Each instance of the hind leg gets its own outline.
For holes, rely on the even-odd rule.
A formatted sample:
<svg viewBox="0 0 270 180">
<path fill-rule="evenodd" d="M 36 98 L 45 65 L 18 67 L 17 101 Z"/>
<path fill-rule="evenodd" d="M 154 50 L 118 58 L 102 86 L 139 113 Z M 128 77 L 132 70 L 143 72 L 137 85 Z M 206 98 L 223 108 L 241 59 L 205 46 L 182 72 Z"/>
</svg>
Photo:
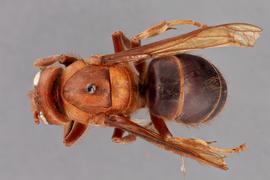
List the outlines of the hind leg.
<svg viewBox="0 0 270 180">
<path fill-rule="evenodd" d="M 151 120 L 155 128 L 158 132 L 164 139 L 169 138 L 173 137 L 172 136 L 172 135 L 170 131 L 162 118 L 159 117 L 154 115 L 151 112 L 150 114 Z"/>
</svg>

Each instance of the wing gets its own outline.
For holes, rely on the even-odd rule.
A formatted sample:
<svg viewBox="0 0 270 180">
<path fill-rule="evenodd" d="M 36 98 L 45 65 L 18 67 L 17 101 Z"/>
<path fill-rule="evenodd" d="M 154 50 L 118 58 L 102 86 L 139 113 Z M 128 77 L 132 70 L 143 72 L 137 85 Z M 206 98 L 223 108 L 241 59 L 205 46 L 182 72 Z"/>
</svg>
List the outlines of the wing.
<svg viewBox="0 0 270 180">
<path fill-rule="evenodd" d="M 174 55 L 182 53 L 189 51 L 207 48 L 231 46 L 250 47 L 254 46 L 256 40 L 259 36 L 262 31 L 262 29 L 256 26 L 250 24 L 238 23 L 233 23 L 231 24 L 227 24 L 209 27 L 204 27 L 186 34 L 181 35 L 163 40 L 125 51 L 119 53 L 106 55 L 102 56 L 101 62 L 104 64 L 110 64 L 128 62 L 135 62 L 167 55 Z"/>
<path fill-rule="evenodd" d="M 163 149 L 185 157 L 193 159 L 201 163 L 222 169 L 227 170 L 228 168 L 224 160 L 225 154 L 232 153 L 238 153 L 244 151 L 247 147 L 243 144 L 238 147 L 232 148 L 219 148 L 212 146 L 210 146 L 211 142 L 207 142 L 200 139 L 192 139 L 177 137 L 164 138 L 154 131 L 150 129 L 141 126 L 125 117 L 117 116 L 112 115 L 110 118 L 106 119 L 105 124 L 109 126 L 119 128 L 137 136 L 142 138 L 147 141 Z"/>
</svg>

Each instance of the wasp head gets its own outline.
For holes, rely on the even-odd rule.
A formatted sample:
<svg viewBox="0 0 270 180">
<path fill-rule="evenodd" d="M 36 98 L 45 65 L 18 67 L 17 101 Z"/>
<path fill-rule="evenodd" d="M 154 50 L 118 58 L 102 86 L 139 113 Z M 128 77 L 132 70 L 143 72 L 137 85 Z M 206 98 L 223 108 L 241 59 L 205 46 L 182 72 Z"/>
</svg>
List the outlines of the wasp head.
<svg viewBox="0 0 270 180">
<path fill-rule="evenodd" d="M 34 86 L 32 91 L 30 92 L 30 96 L 32 104 L 32 108 L 35 121 L 38 125 L 40 121 L 42 121 L 46 124 L 62 124 L 68 121 L 61 107 L 60 103 L 61 101 L 59 97 L 59 83 L 60 79 L 63 69 L 60 67 L 49 67 L 43 69 L 36 74 L 34 78 L 33 85 Z"/>
</svg>

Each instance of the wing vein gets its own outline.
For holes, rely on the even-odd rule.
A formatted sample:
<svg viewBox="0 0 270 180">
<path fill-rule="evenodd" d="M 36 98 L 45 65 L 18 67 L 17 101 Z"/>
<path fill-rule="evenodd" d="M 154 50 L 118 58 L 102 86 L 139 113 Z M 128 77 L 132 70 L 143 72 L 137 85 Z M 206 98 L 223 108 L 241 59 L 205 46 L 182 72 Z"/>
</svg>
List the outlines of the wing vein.
<svg viewBox="0 0 270 180">
<path fill-rule="evenodd" d="M 229 46 L 250 47 L 254 46 L 254 45 L 262 30 L 262 29 L 256 26 L 248 24 L 238 23 L 234 23 L 228 24 L 201 28 L 185 34 L 170 38 L 142 46 L 118 53 L 114 54 L 105 55 L 101 57 L 101 62 L 105 64 L 112 64 L 122 62 L 132 62 L 141 61 L 150 58 L 154 58 L 162 56 L 170 55 L 174 55 L 186 52 L 192 50 L 196 50 L 208 48 L 213 48 Z"/>
</svg>

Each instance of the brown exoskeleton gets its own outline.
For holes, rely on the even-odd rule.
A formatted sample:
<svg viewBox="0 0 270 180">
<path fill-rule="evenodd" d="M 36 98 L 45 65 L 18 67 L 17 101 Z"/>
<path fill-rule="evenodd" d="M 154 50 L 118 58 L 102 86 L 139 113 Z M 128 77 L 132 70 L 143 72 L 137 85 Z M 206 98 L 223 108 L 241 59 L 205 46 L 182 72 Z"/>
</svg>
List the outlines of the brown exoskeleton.
<svg viewBox="0 0 270 180">
<path fill-rule="evenodd" d="M 189 20 L 176 20 L 174 21 L 165 21 L 156 25 L 129 39 L 120 31 L 112 34 L 115 54 L 93 56 L 86 60 L 68 55 L 59 55 L 43 58 L 36 61 L 34 65 L 42 70 L 34 77 L 34 88 L 30 94 L 35 122 L 43 121 L 47 124 L 64 125 L 64 143 L 69 146 L 79 139 L 88 126 L 107 126 L 115 128 L 112 137 L 113 142 L 125 144 L 134 141 L 137 136 L 162 148 L 182 156 L 194 159 L 202 163 L 226 170 L 227 166 L 224 159 L 226 153 L 240 152 L 245 149 L 245 144 L 238 147 L 225 149 L 211 146 L 209 142 L 198 139 L 193 139 L 174 137 L 166 126 L 165 121 L 175 121 L 186 125 L 195 126 L 207 122 L 217 115 L 224 105 L 227 94 L 227 87 L 224 79 L 216 67 L 204 58 L 186 53 L 193 50 L 216 47 L 232 46 L 253 47 L 262 29 L 253 25 L 241 23 L 235 23 L 213 26 L 209 26 Z M 181 24 L 191 24 L 199 27 L 198 29 L 188 33 L 145 45 L 141 46 L 141 40 L 158 35 Z M 129 119 L 132 113 L 143 107 L 149 108 L 151 123 L 142 125 Z M 124 137 L 124 132 L 128 133 Z"/>
</svg>

